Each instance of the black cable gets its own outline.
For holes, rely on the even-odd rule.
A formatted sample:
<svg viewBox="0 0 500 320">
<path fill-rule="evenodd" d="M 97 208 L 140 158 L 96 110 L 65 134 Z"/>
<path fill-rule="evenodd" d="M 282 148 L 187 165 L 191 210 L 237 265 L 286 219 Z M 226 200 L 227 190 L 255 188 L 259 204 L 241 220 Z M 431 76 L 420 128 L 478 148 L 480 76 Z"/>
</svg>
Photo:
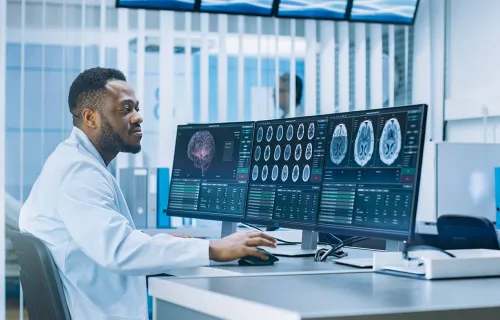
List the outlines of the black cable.
<svg viewBox="0 0 500 320">
<path fill-rule="evenodd" d="M 301 244 L 301 242 L 293 242 L 281 239 L 277 237 L 273 236 L 273 238 L 280 242 L 285 244 L 294 245 Z M 243 225 L 247 227 L 255 230 L 261 232 L 266 233 L 266 232 L 259 228 L 253 225 L 246 223 L 240 223 Z"/>
<path fill-rule="evenodd" d="M 437 251 L 442 253 L 452 258 L 455 258 L 455 255 L 440 248 L 432 246 L 426 245 L 415 245 L 413 246 L 408 246 L 403 249 L 403 258 L 406 260 L 413 260 L 414 258 L 409 257 L 409 252 L 413 251 L 428 250 Z"/>
<path fill-rule="evenodd" d="M 328 256 L 333 255 L 337 258 L 341 258 L 346 256 L 349 255 L 345 252 L 339 252 L 339 251 L 342 247 L 350 245 L 355 243 L 358 242 L 366 240 L 368 238 L 362 237 L 353 237 L 344 240 L 336 245 L 330 245 L 332 246 L 328 249 L 324 248 L 318 250 L 315 255 L 315 259 L 313 259 L 317 262 L 323 262 L 327 260 Z"/>
</svg>

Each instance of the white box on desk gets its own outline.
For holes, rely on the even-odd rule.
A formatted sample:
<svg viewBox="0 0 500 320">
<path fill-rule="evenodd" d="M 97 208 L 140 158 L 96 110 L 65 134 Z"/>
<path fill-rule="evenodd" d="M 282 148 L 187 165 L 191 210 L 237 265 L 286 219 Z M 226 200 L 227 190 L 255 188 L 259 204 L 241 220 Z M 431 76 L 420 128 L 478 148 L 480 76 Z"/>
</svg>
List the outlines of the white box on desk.
<svg viewBox="0 0 500 320">
<path fill-rule="evenodd" d="M 373 267 L 374 271 L 382 271 L 387 270 L 394 271 L 403 276 L 406 275 L 430 280 L 433 279 L 443 279 L 460 278 L 500 276 L 500 251 L 496 250 L 480 249 L 464 249 L 462 250 L 446 250 L 455 256 L 455 258 L 447 256 L 445 253 L 435 250 L 427 250 L 413 251 L 409 252 L 409 256 L 413 258 L 417 258 L 424 264 L 421 266 L 415 266 L 419 262 L 404 260 L 401 252 L 373 252 Z"/>
</svg>

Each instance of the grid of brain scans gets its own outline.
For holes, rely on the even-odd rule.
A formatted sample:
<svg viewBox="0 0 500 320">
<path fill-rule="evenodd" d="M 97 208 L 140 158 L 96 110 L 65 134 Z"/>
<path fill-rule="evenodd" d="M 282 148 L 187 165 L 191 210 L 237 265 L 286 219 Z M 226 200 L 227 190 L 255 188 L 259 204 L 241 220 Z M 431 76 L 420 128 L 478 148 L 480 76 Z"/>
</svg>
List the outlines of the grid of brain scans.
<svg viewBox="0 0 500 320">
<path fill-rule="evenodd" d="M 328 119 L 324 116 L 316 116 L 282 120 L 265 121 L 257 122 L 254 130 L 253 153 L 250 169 L 249 190 L 247 202 L 247 219 L 264 220 L 273 220 L 281 222 L 300 223 L 314 223 L 316 219 L 322 178 L 322 171 L 325 152 Z"/>
<path fill-rule="evenodd" d="M 351 225 L 356 227 L 377 228 L 385 228 L 404 231 L 408 229 L 413 208 L 418 160 L 422 138 L 423 110 L 419 105 L 411 107 L 381 109 L 372 111 L 337 114 L 330 116 L 328 133 L 327 154 L 325 163 L 318 224 L 331 225 Z"/>
</svg>

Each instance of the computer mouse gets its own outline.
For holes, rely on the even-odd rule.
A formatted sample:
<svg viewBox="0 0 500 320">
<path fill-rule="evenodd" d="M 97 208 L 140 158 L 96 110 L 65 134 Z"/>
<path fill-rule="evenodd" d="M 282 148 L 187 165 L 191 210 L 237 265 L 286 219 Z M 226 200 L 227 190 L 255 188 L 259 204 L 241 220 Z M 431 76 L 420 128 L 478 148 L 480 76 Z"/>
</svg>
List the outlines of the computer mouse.
<svg viewBox="0 0 500 320">
<path fill-rule="evenodd" d="M 238 264 L 240 265 L 255 266 L 260 266 L 271 265 L 275 263 L 275 262 L 280 260 L 275 256 L 265 250 L 258 248 L 267 255 L 268 259 L 266 260 L 253 256 L 247 256 L 242 258 L 238 260 Z"/>
</svg>

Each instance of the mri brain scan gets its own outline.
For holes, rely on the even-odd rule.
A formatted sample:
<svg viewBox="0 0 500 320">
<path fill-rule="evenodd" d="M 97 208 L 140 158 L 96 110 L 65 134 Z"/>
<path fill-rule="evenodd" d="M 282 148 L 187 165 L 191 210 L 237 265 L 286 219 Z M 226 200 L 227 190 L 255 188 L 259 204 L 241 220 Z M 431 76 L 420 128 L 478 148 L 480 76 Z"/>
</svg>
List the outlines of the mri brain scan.
<svg viewBox="0 0 500 320">
<path fill-rule="evenodd" d="M 290 141 L 293 137 L 293 130 L 294 130 L 292 125 L 290 124 L 287 128 L 286 137 L 287 141 Z"/>
<path fill-rule="evenodd" d="M 288 144 L 287 144 L 284 151 L 284 157 L 285 161 L 288 161 L 290 159 L 291 153 L 291 146 Z"/>
<path fill-rule="evenodd" d="M 253 181 L 257 180 L 259 173 L 259 169 L 257 165 L 254 165 L 253 169 L 252 170 L 252 180 L 255 180 Z"/>
<path fill-rule="evenodd" d="M 297 161 L 301 158 L 302 152 L 302 148 L 300 144 L 298 144 L 295 149 L 295 156 L 294 156 L 296 161 Z"/>
<path fill-rule="evenodd" d="M 308 138 L 309 140 L 313 139 L 315 132 L 315 128 L 314 123 L 312 123 L 309 125 L 308 132 Z"/>
<path fill-rule="evenodd" d="M 274 156 L 274 160 L 277 161 L 279 160 L 281 153 L 281 149 L 280 145 L 278 145 L 275 147 Z"/>
<path fill-rule="evenodd" d="M 293 182 L 296 182 L 298 179 L 300 175 L 300 170 L 298 165 L 295 165 L 292 172 L 292 178 Z"/>
<path fill-rule="evenodd" d="M 348 145 L 347 129 L 344 124 L 340 124 L 335 127 L 333 134 L 330 146 L 330 159 L 334 164 L 339 165 L 344 159 L 347 153 Z"/>
<path fill-rule="evenodd" d="M 355 161 L 361 166 L 365 166 L 370 160 L 372 156 L 374 149 L 374 132 L 372 123 L 370 120 L 366 120 L 361 123 L 355 141 L 354 149 L 354 153 Z"/>
<path fill-rule="evenodd" d="M 302 137 L 303 139 L 305 128 L 304 130 L 304 125 L 301 123 L 298 128 L 297 131 L 297 138 L 298 140 L 302 140 Z"/>
<path fill-rule="evenodd" d="M 305 154 L 305 156 L 306 160 L 310 160 L 312 156 L 313 152 L 313 150 L 312 143 L 308 143 L 306 147 Z"/>
<path fill-rule="evenodd" d="M 281 178 L 284 183 L 288 178 L 288 166 L 286 165 L 284 165 L 282 171 Z"/>
<path fill-rule="evenodd" d="M 276 181 L 278 177 L 278 173 L 279 169 L 278 170 L 278 165 L 274 165 L 272 171 L 272 177 L 271 175 L 272 181 Z"/>
<path fill-rule="evenodd" d="M 264 166 L 262 169 L 261 175 L 262 181 L 266 181 L 268 176 L 268 167 L 269 166 L 265 165 Z"/>
<path fill-rule="evenodd" d="M 264 160 L 267 161 L 269 160 L 270 156 L 270 151 L 271 153 L 270 147 L 268 144 L 265 148 L 264 155 Z"/>
<path fill-rule="evenodd" d="M 381 161 L 386 164 L 389 165 L 393 164 L 398 157 L 399 153 L 401 149 L 401 131 L 399 122 L 395 117 L 387 121 L 383 129 L 380 139 L 379 152 Z"/>
<path fill-rule="evenodd" d="M 270 142 L 273 136 L 273 130 L 272 126 L 269 126 L 267 130 L 266 136 L 266 140 L 269 142 Z"/>
<path fill-rule="evenodd" d="M 310 176 L 310 167 L 311 166 L 307 165 L 303 168 L 302 179 L 305 183 L 306 182 L 309 180 Z"/>
<path fill-rule="evenodd" d="M 259 146 L 257 146 L 254 153 L 254 157 L 255 161 L 259 161 L 261 154 L 261 147 Z"/>
<path fill-rule="evenodd" d="M 282 125 L 280 125 L 277 130 L 277 132 L 276 137 L 277 141 L 281 141 L 283 137 L 283 134 L 284 130 Z"/>
<path fill-rule="evenodd" d="M 260 127 L 257 132 L 257 142 L 261 142 L 263 138 L 263 129 L 264 128 Z"/>
<path fill-rule="evenodd" d="M 214 157 L 215 153 L 215 141 L 211 133 L 207 131 L 197 131 L 191 138 L 188 144 L 187 150 L 187 154 L 190 160 L 193 161 L 195 167 L 201 169 L 203 175 L 207 169 L 208 169 Z"/>
</svg>

